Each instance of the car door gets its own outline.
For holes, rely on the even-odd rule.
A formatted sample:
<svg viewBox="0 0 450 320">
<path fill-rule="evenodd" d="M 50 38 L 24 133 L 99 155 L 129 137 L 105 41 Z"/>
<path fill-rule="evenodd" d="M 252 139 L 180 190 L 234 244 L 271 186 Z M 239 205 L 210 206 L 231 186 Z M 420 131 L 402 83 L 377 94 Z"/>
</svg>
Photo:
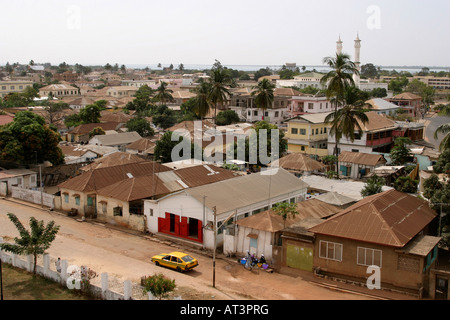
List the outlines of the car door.
<svg viewBox="0 0 450 320">
<path fill-rule="evenodd" d="M 167 255 L 161 259 L 161 265 L 165 266 L 166 267 L 171 267 L 171 257 L 173 256 L 169 255 Z"/>
</svg>

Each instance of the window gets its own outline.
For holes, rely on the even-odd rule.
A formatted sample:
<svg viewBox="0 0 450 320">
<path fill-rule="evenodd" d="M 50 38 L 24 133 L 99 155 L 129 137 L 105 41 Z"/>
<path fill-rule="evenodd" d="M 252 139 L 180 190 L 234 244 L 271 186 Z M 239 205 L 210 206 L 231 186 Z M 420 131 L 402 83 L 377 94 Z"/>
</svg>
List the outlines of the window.
<svg viewBox="0 0 450 320">
<path fill-rule="evenodd" d="M 316 129 L 316 135 L 320 134 L 319 133 L 319 129 Z"/>
<path fill-rule="evenodd" d="M 324 241 L 320 241 L 319 246 L 319 257 L 322 258 L 331 260 L 342 261 L 342 254 L 343 246 L 342 244 Z"/>
<path fill-rule="evenodd" d="M 327 128 L 325 126 L 324 130 L 324 134 L 328 133 L 327 132 Z"/>
<path fill-rule="evenodd" d="M 103 202 L 102 205 L 102 211 L 105 215 L 107 212 L 107 203 Z"/>
<path fill-rule="evenodd" d="M 355 153 L 359 153 L 359 150 L 355 149 L 354 150 L 353 148 L 351 152 Z"/>
<path fill-rule="evenodd" d="M 305 151 L 305 146 L 301 146 L 301 151 Z"/>
<path fill-rule="evenodd" d="M 308 103 L 308 109 L 312 110 L 314 108 L 314 104 L 312 103 Z"/>
<path fill-rule="evenodd" d="M 254 111 L 254 116 L 258 116 L 258 111 Z"/>
<path fill-rule="evenodd" d="M 64 194 L 64 199 L 65 203 L 69 203 L 69 195 L 68 194 Z"/>
<path fill-rule="evenodd" d="M 371 248 L 358 247 L 357 250 L 357 263 L 358 265 L 369 266 L 375 265 L 381 268 L 382 262 L 382 252 L 381 250 L 369 249 Z"/>
<path fill-rule="evenodd" d="M 75 198 L 75 202 L 78 207 L 80 204 L 80 197 L 78 196 L 76 197 Z"/>
<path fill-rule="evenodd" d="M 115 207 L 113 210 L 113 215 L 116 216 L 122 216 L 122 207 Z"/>
<path fill-rule="evenodd" d="M 300 134 L 302 135 L 306 135 L 306 129 L 300 129 Z"/>
<path fill-rule="evenodd" d="M 291 131 L 292 134 L 298 134 L 298 129 L 296 128 L 292 128 Z"/>
<path fill-rule="evenodd" d="M 275 115 L 276 118 L 279 117 L 279 111 L 277 111 L 276 110 Z"/>
<path fill-rule="evenodd" d="M 270 115 L 268 114 L 270 113 L 266 112 L 264 113 L 265 117 L 268 117 Z"/>
<path fill-rule="evenodd" d="M 150 216 L 152 217 L 154 213 L 153 209 L 150 209 Z"/>
</svg>

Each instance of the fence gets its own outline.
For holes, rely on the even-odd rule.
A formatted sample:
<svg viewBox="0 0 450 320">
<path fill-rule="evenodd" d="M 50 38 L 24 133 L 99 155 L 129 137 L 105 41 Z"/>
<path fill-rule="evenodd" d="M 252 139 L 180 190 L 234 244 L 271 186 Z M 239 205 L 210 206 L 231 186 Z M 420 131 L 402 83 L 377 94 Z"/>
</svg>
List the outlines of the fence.
<svg viewBox="0 0 450 320">
<path fill-rule="evenodd" d="M 110 281 L 108 273 L 103 273 L 100 275 L 101 285 L 89 284 L 88 291 L 96 298 L 106 300 L 139 300 L 133 297 L 133 283 L 129 280 L 123 281 L 123 294 L 110 289 Z M 36 273 L 39 275 L 65 286 L 71 287 L 76 279 L 70 271 L 75 266 L 69 266 L 68 261 L 66 260 L 61 260 L 61 271 L 59 272 L 51 267 L 50 261 L 53 259 L 47 254 L 43 254 L 43 262 L 41 266 L 38 261 L 36 268 Z M 32 273 L 34 268 L 33 255 L 26 256 L 24 260 L 19 256 L 15 254 L 5 252 L 0 249 L 0 258 L 2 262 L 17 268 L 26 270 Z M 154 299 L 149 292 L 148 297 L 149 301 Z M 0 243 L 3 243 L 3 239 L 0 237 Z M 142 288 L 137 289 L 142 293 Z M 145 298 L 142 294 L 142 301 Z"/>
<path fill-rule="evenodd" d="M 30 190 L 17 187 L 12 187 L 11 190 L 11 194 L 12 198 L 18 199 L 37 204 L 42 204 L 47 207 L 54 209 L 55 205 L 55 197 L 52 195 L 46 193 L 42 193 L 39 191 Z"/>
</svg>

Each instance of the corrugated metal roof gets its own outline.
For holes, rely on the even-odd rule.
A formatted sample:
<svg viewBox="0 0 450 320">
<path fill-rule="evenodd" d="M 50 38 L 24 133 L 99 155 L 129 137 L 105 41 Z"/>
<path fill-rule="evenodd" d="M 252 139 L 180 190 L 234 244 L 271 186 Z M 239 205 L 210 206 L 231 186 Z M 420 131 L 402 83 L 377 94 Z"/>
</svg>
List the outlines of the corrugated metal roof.
<svg viewBox="0 0 450 320">
<path fill-rule="evenodd" d="M 427 202 L 413 196 L 394 190 L 390 190 L 364 199 L 355 204 L 317 226 L 313 227 L 309 231 L 320 234 L 379 244 L 396 247 L 403 247 L 421 231 L 436 217 L 436 213 L 430 209 Z"/>
<path fill-rule="evenodd" d="M 308 185 L 284 169 L 272 170 L 272 176 L 267 172 L 248 175 L 235 178 L 199 187 L 186 190 L 186 192 L 200 202 L 203 202 L 203 197 L 206 196 L 205 201 L 205 205 L 211 209 L 215 206 L 217 210 L 217 214 L 225 213 L 260 202 L 269 200 L 269 194 L 271 198 L 283 195 L 302 191 L 306 189 Z"/>
<path fill-rule="evenodd" d="M 309 156 L 299 153 L 292 153 L 273 162 L 270 166 L 280 167 L 286 170 L 302 172 L 303 171 L 312 171 L 324 169 L 327 167 L 319 162 L 310 158 Z"/>
<path fill-rule="evenodd" d="M 74 178 L 68 180 L 58 185 L 61 188 L 83 192 L 88 192 L 95 191 L 128 178 L 127 173 L 131 173 L 135 177 L 147 175 L 153 172 L 170 171 L 171 169 L 157 163 L 149 161 L 143 161 L 145 162 L 134 163 L 92 170 L 84 173 Z"/>
<path fill-rule="evenodd" d="M 339 156 L 339 162 L 345 162 L 364 165 L 373 166 L 374 166 L 380 163 L 385 163 L 387 162 L 383 155 L 379 154 L 373 154 L 354 152 L 342 151 L 340 155 Z"/>
<path fill-rule="evenodd" d="M 343 206 L 351 203 L 355 203 L 357 200 L 340 194 L 336 192 L 328 192 L 326 193 L 315 197 L 315 199 L 332 205 L 339 206 Z"/>
<path fill-rule="evenodd" d="M 135 163 L 142 162 L 146 162 L 145 160 L 136 155 L 128 153 L 122 152 L 114 152 L 114 153 L 107 155 L 97 159 L 92 163 L 86 166 L 79 169 L 83 171 L 88 171 L 90 170 L 103 168 Z"/>
</svg>

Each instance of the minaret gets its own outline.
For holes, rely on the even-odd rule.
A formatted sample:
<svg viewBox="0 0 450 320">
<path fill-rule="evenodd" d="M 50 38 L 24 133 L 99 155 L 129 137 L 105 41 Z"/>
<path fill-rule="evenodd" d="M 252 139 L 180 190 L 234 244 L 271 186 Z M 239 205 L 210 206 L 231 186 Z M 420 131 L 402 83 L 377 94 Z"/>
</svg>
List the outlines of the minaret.
<svg viewBox="0 0 450 320">
<path fill-rule="evenodd" d="M 357 33 L 357 37 L 355 41 L 355 53 L 354 62 L 359 72 L 361 71 L 360 51 L 361 47 L 361 39 L 360 41 L 359 36 Z M 360 80 L 360 76 L 356 74 L 354 74 L 353 79 L 354 77 L 355 85 L 358 86 L 359 86 Z"/>
<path fill-rule="evenodd" d="M 342 43 L 341 39 L 339 34 L 339 40 L 337 42 L 337 54 L 342 54 L 343 45 L 343 41 Z"/>
</svg>

